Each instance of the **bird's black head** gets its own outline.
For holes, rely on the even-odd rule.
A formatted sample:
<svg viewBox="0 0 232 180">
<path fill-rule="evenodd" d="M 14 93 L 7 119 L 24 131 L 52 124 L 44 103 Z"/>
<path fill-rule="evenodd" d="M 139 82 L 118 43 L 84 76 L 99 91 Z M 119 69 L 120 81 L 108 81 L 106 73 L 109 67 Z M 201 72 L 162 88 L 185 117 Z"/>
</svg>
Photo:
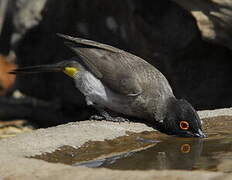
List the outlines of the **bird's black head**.
<svg viewBox="0 0 232 180">
<path fill-rule="evenodd" d="M 169 103 L 167 111 L 166 117 L 163 122 L 157 125 L 157 129 L 164 133 L 171 135 L 174 135 L 184 137 L 206 137 L 206 136 L 202 131 L 202 124 L 200 119 L 197 113 L 193 107 L 192 108 L 191 104 L 186 101 L 187 100 L 174 100 Z"/>
</svg>

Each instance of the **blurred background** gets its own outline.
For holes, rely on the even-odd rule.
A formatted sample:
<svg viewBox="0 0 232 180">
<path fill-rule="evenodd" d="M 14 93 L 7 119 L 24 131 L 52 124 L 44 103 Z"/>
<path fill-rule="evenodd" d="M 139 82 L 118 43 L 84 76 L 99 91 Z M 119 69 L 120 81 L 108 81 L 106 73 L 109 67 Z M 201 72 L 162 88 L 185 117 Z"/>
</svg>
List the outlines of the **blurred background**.
<svg viewBox="0 0 232 180">
<path fill-rule="evenodd" d="M 55 34 L 61 33 L 93 40 L 111 45 L 132 53 L 143 58 L 156 67 L 165 75 L 170 83 L 177 98 L 187 99 L 198 110 L 231 107 L 232 103 L 232 73 L 231 68 L 232 52 L 232 2 L 228 0 L 158 0 L 154 1 L 132 0 L 25 0 L 0 0 L 0 111 L 0 119 L 4 120 L 15 119 L 28 119 L 40 127 L 46 127 L 72 121 L 88 119 L 94 110 L 86 106 L 84 98 L 75 88 L 73 82 L 62 74 L 56 73 L 15 77 L 6 73 L 17 66 L 23 66 L 54 63 L 72 57 L 72 52 L 64 46 L 62 41 Z"/>
</svg>

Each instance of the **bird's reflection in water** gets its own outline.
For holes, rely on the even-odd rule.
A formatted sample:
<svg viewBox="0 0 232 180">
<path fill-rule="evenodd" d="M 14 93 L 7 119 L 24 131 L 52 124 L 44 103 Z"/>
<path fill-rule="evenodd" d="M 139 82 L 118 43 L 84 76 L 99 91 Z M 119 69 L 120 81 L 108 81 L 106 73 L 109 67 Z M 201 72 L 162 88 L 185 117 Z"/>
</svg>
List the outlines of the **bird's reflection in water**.
<svg viewBox="0 0 232 180">
<path fill-rule="evenodd" d="M 203 142 L 202 139 L 196 138 L 197 139 L 191 138 L 187 139 L 183 138 L 176 138 L 170 137 L 158 143 L 154 146 L 150 148 L 137 152 L 126 153 L 116 156 L 95 161 L 92 161 L 77 165 L 82 165 L 90 167 L 104 167 L 114 169 L 134 170 L 135 169 L 143 170 L 148 169 L 192 169 L 195 163 L 200 156 L 202 151 Z"/>
</svg>

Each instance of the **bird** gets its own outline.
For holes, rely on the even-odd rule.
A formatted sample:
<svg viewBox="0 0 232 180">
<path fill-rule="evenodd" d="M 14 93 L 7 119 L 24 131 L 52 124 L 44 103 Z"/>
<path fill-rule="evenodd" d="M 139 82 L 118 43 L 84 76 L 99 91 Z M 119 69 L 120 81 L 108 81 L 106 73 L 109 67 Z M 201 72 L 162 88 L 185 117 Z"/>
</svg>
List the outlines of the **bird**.
<svg viewBox="0 0 232 180">
<path fill-rule="evenodd" d="M 149 123 L 154 128 L 163 133 L 174 136 L 187 137 L 196 137 L 203 138 L 207 137 L 202 128 L 202 123 L 196 111 L 190 103 L 183 99 L 177 99 L 173 93 L 172 89 L 168 81 L 162 73 L 155 67 L 143 59 L 135 55 L 112 46 L 94 41 L 62 34 L 56 34 L 63 40 L 64 44 L 70 48 L 76 55 L 69 59 L 61 61 L 57 63 L 32 66 L 20 67 L 8 73 L 17 75 L 20 74 L 40 73 L 49 72 L 62 72 L 73 79 L 76 87 L 85 97 L 87 105 L 92 106 L 98 110 L 102 117 L 109 120 L 116 121 L 124 120 L 123 116 L 133 118 L 137 118 Z M 117 117 L 112 117 L 109 112 L 114 112 L 121 115 Z"/>
</svg>

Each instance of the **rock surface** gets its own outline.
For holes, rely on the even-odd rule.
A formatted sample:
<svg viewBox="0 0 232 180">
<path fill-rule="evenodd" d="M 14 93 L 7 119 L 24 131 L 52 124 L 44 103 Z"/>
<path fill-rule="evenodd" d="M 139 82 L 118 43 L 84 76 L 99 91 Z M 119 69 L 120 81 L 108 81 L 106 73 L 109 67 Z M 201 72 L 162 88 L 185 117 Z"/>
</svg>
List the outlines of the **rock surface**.
<svg viewBox="0 0 232 180">
<path fill-rule="evenodd" d="M 141 123 L 117 123 L 101 121 L 87 121 L 83 122 L 71 123 L 51 128 L 37 130 L 32 132 L 21 134 L 16 137 L 4 139 L 0 140 L 0 163 L 5 165 L 0 166 L 0 178 L 15 180 L 24 179 L 74 179 L 78 177 L 78 179 L 137 179 L 141 180 L 146 179 L 168 179 L 172 180 L 177 179 L 196 179 L 221 179 L 230 177 L 229 174 L 225 174 L 218 172 L 192 171 L 176 171 L 178 170 L 169 171 L 165 170 L 161 171 L 152 170 L 148 171 L 125 171 L 102 169 L 92 169 L 80 167 L 73 167 L 66 165 L 49 163 L 44 161 L 25 158 L 32 155 L 39 154 L 46 152 L 50 152 L 64 145 L 69 145 L 75 147 L 79 147 L 84 143 L 91 140 L 102 141 L 106 139 L 113 139 L 120 136 L 126 135 L 126 132 L 132 132 L 153 131 L 153 129 Z M 211 117 L 219 115 L 228 115 L 227 111 L 231 113 L 230 109 L 226 110 L 216 110 Z M 201 118 L 209 117 L 207 110 L 200 113 Z"/>
<path fill-rule="evenodd" d="M 194 0 L 190 1 L 180 0 L 172 0 L 179 4 L 187 10 L 192 13 L 192 15 L 196 18 L 198 27 L 201 31 L 202 35 L 202 37 L 208 41 L 220 44 L 223 46 L 227 46 L 228 48 L 232 49 L 232 16 L 232 2 L 229 0 L 207 0 L 209 1 L 201 0 Z"/>
<path fill-rule="evenodd" d="M 4 165 L 8 167 L 1 166 L 0 169 L 0 174 L 2 178 L 13 180 L 29 180 L 34 179 L 47 180 L 51 179 L 64 180 L 76 179 L 83 180 L 94 180 L 98 179 L 105 180 L 115 180 L 119 179 L 124 180 L 150 180 L 154 179 L 161 180 L 167 179 L 174 180 L 185 179 L 189 179 L 190 176 L 194 180 L 202 179 L 207 180 L 213 180 L 211 179 L 217 180 L 222 179 L 227 176 L 221 173 L 207 172 L 202 172 L 194 171 L 196 172 L 174 171 L 158 171 L 154 170 L 150 171 L 123 171 L 103 169 L 94 169 L 75 167 L 71 167 L 66 165 L 58 164 L 50 164 L 45 162 L 28 159 L 18 159 Z M 27 168 L 27 171 L 22 169 Z M 21 168 L 18 167 L 19 163 Z"/>
</svg>

